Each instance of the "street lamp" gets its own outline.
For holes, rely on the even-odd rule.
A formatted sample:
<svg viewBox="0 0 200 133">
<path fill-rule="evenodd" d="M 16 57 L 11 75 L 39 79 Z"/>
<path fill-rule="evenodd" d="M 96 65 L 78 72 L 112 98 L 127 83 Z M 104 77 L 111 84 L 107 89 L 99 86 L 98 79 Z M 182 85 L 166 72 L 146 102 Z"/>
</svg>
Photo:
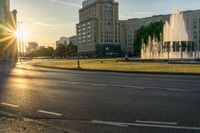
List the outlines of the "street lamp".
<svg viewBox="0 0 200 133">
<path fill-rule="evenodd" d="M 22 56 L 22 46 L 23 48 L 22 44 L 23 46 L 23 42 L 22 38 L 23 40 L 21 33 L 21 25 L 23 22 L 22 21 L 18 21 L 17 23 L 18 27 L 17 31 L 18 33 L 18 43 L 19 53 L 18 51 L 19 55 L 19 58 L 23 57 Z"/>
<path fill-rule="evenodd" d="M 78 69 L 82 68 L 80 66 L 80 57 L 78 52 L 77 64 Z"/>
<path fill-rule="evenodd" d="M 22 57 L 26 56 L 25 55 L 25 51 L 24 38 L 24 31 L 21 32 L 22 45 Z"/>
</svg>

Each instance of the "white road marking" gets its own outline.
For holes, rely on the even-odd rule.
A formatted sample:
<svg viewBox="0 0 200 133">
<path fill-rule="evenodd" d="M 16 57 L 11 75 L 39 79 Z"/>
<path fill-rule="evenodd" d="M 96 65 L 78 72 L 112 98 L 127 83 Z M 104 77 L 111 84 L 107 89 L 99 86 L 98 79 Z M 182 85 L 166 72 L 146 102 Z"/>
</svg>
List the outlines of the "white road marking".
<svg viewBox="0 0 200 133">
<path fill-rule="evenodd" d="M 191 90 L 187 89 L 182 89 L 170 88 L 166 88 L 166 90 L 171 91 L 184 92 L 191 92 Z"/>
<path fill-rule="evenodd" d="M 49 114 L 49 115 L 62 116 L 63 114 L 52 112 L 42 110 L 38 110 L 39 113 Z"/>
<path fill-rule="evenodd" d="M 145 127 L 160 128 L 174 129 L 189 130 L 196 130 L 200 131 L 200 127 L 189 127 L 183 126 L 167 125 L 152 124 L 136 123 L 130 123 L 114 122 L 108 122 L 102 121 L 95 120 L 91 121 L 91 123 L 96 124 L 101 124 L 113 126 L 124 127 L 128 127 L 132 126 L 137 127 Z"/>
<path fill-rule="evenodd" d="M 151 124 L 155 124 L 162 125 L 178 125 L 178 123 L 174 122 L 165 122 L 151 121 L 146 121 L 136 120 L 136 123 Z"/>
<path fill-rule="evenodd" d="M 94 86 L 109 87 L 109 86 L 114 87 L 118 87 L 129 88 L 138 90 L 153 89 L 168 91 L 183 92 L 190 92 L 195 90 L 183 89 L 171 88 L 161 87 L 163 86 L 159 87 L 151 87 L 137 86 L 131 85 L 119 84 L 103 83 L 93 83 L 81 82 L 65 81 L 55 81 L 58 83 L 68 84 L 77 85 L 85 85 Z"/>
<path fill-rule="evenodd" d="M 138 89 L 143 89 L 141 90 L 146 89 L 144 87 L 140 86 L 135 86 L 127 85 L 113 84 L 98 83 L 91 83 L 77 82 L 63 81 L 57 81 L 55 82 L 66 83 L 64 84 L 68 83 L 67 84 L 79 85 L 77 84 L 82 85 L 88 85 L 97 86 L 101 86 L 105 87 L 106 86 L 121 87 L 129 88 Z"/>
<path fill-rule="evenodd" d="M 19 108 L 19 106 L 17 105 L 6 103 L 1 103 L 2 105 L 11 107 L 15 108 Z"/>
<path fill-rule="evenodd" d="M 109 85 L 111 86 L 122 87 L 135 89 L 144 90 L 146 88 L 141 86 L 137 86 L 125 85 Z"/>
<path fill-rule="evenodd" d="M 114 126 L 121 127 L 127 127 L 129 126 L 125 123 L 113 122 L 108 122 L 102 121 L 94 120 L 92 121 L 91 122 L 91 123 L 96 124 L 102 124 Z"/>
</svg>

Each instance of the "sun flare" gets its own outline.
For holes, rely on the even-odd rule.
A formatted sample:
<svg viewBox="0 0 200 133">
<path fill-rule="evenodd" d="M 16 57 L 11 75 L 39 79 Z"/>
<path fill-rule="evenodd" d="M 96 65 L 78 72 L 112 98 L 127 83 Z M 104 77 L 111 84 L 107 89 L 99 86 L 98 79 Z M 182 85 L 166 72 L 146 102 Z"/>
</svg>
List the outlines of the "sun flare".
<svg viewBox="0 0 200 133">
<path fill-rule="evenodd" d="M 18 38 L 20 36 L 18 31 L 15 31 L 14 34 L 15 37 Z"/>
</svg>

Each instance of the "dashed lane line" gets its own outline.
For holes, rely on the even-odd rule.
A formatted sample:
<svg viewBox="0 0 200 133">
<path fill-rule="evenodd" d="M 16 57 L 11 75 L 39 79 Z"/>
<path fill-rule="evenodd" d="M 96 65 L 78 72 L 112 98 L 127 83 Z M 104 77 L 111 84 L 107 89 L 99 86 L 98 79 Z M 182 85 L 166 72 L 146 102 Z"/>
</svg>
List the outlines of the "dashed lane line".
<svg viewBox="0 0 200 133">
<path fill-rule="evenodd" d="M 102 86 L 107 87 L 105 86 L 118 87 L 122 87 L 135 89 L 139 90 L 143 90 L 147 89 L 145 90 L 151 89 L 164 90 L 168 91 L 181 92 L 190 92 L 193 90 L 185 89 L 170 88 L 160 87 L 149 87 L 139 86 L 129 85 L 111 84 L 107 83 L 109 84 L 103 83 L 89 83 L 77 82 L 61 81 L 56 81 L 59 82 L 66 84 L 66 83 L 68 84 L 79 85 L 77 84 L 81 85 L 85 85 L 96 86 Z"/>
<path fill-rule="evenodd" d="M 57 116 L 63 116 L 63 114 L 52 112 L 42 110 L 38 110 L 39 113 L 47 114 Z"/>
<path fill-rule="evenodd" d="M 182 89 L 170 88 L 166 88 L 167 91 L 171 91 L 182 92 L 191 92 L 191 90 L 187 89 Z"/>
<path fill-rule="evenodd" d="M 151 121 L 146 121 L 136 120 L 136 123 L 151 124 L 155 124 L 162 125 L 178 125 L 178 123 L 176 122 L 165 122 Z"/>
<path fill-rule="evenodd" d="M 7 106 L 15 108 L 19 108 L 19 106 L 17 105 L 12 104 L 8 103 L 6 103 L 2 102 L 1 105 Z"/>
<path fill-rule="evenodd" d="M 126 123 L 114 122 L 112 122 L 101 121 L 95 120 L 93 120 L 89 123 L 96 124 L 101 124 L 113 126 L 120 127 L 127 127 L 130 126 Z"/>
<path fill-rule="evenodd" d="M 127 85 L 113 84 L 99 83 L 91 83 L 77 82 L 63 81 L 55 81 L 58 82 L 66 84 L 68 84 L 79 85 L 77 84 L 84 85 L 99 86 L 104 86 L 104 87 L 108 86 L 119 87 L 134 88 L 135 89 L 146 89 L 144 87 L 140 86 L 135 86 Z"/>
<path fill-rule="evenodd" d="M 151 121 L 147 121 L 146 123 L 140 123 L 134 122 L 136 123 L 131 123 L 115 122 L 110 122 L 102 121 L 94 120 L 89 123 L 97 124 L 101 124 L 113 126 L 120 127 L 126 127 L 124 128 L 133 127 L 143 127 L 158 128 L 173 129 L 187 130 L 191 130 L 200 131 L 200 127 L 191 127 L 181 126 L 175 125 L 177 123 L 173 123 L 174 124 L 173 126 L 172 123 L 168 123 L 164 122 L 157 122 L 147 123 Z M 168 125 L 164 125 L 164 123 L 166 124 Z M 159 124 L 154 124 L 157 123 Z"/>
</svg>

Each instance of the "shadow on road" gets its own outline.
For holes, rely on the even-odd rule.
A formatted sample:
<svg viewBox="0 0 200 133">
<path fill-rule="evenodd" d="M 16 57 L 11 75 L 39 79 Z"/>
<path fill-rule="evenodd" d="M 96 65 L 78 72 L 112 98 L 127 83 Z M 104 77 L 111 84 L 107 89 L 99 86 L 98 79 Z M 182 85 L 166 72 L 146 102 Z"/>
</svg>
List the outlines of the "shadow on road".
<svg viewBox="0 0 200 133">
<path fill-rule="evenodd" d="M 46 73 L 50 72 L 54 72 L 55 74 L 55 70 L 40 70 L 27 68 L 15 67 L 15 69 L 26 70 L 36 72 L 48 72 Z M 64 72 L 59 72 L 62 73 Z M 57 71 L 56 73 L 58 73 Z"/>
<path fill-rule="evenodd" d="M 16 62 L 10 61 L 2 61 L 0 64 L 0 91 L 1 93 L 2 89 L 6 82 L 8 78 L 10 73 L 15 66 L 16 64 Z"/>
</svg>

